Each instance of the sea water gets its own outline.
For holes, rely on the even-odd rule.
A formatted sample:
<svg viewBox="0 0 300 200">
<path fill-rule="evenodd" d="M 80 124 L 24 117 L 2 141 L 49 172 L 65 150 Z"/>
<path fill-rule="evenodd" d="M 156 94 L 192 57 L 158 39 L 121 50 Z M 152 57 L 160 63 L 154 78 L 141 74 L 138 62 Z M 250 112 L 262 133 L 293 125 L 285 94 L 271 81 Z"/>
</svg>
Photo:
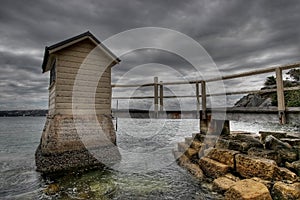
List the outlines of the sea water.
<svg viewBox="0 0 300 200">
<path fill-rule="evenodd" d="M 62 176 L 54 178 L 43 178 L 40 173 L 35 171 L 34 153 L 39 143 L 42 131 L 45 121 L 45 117 L 4 117 L 0 119 L 0 199 L 104 199 L 187 199 L 222 199 L 218 194 L 210 192 L 207 185 L 198 181 L 185 170 L 179 167 L 175 162 L 172 152 L 178 142 L 183 142 L 185 137 L 191 137 L 192 133 L 198 132 L 199 128 L 199 121 L 195 119 L 170 120 L 146 119 L 118 119 L 117 143 L 119 147 L 122 157 L 120 164 L 109 169 L 96 170 L 80 173 L 71 172 Z M 299 132 L 299 127 L 287 126 L 281 126 L 267 123 L 231 122 L 231 130 L 244 130 L 256 133 L 260 130 L 284 131 Z M 59 191 L 53 194 L 47 194 L 46 189 L 49 184 L 55 184 L 59 186 Z"/>
</svg>

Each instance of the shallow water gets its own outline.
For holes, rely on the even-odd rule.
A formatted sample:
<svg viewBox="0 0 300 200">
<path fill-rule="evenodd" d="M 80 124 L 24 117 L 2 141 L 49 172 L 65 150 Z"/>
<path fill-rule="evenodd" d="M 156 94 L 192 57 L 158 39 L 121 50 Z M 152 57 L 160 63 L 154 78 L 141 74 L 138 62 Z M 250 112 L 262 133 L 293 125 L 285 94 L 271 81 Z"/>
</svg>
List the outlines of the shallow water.
<svg viewBox="0 0 300 200">
<path fill-rule="evenodd" d="M 72 173 L 52 179 L 43 179 L 40 174 L 35 171 L 34 153 L 39 143 L 40 138 L 45 121 L 45 117 L 14 117 L 10 118 L 0 118 L 0 199 L 104 199 L 187 199 L 217 199 L 221 197 L 216 194 L 208 191 L 204 183 L 200 183 L 184 170 L 177 166 L 172 155 L 171 150 L 175 147 L 176 143 L 182 141 L 186 137 L 190 137 L 193 132 L 197 132 L 198 128 L 198 120 L 164 120 L 164 121 L 152 119 L 118 119 L 118 130 L 117 134 L 120 151 L 122 155 L 122 160 L 120 164 L 112 169 L 98 170 L 91 171 L 81 174 Z M 299 127 L 280 126 L 272 124 L 244 123 L 238 123 L 235 122 L 231 123 L 231 130 L 246 130 L 252 132 L 258 132 L 258 130 L 271 130 L 294 131 L 299 132 Z M 45 190 L 50 183 L 56 183 L 61 191 L 51 195 L 46 195 Z"/>
</svg>

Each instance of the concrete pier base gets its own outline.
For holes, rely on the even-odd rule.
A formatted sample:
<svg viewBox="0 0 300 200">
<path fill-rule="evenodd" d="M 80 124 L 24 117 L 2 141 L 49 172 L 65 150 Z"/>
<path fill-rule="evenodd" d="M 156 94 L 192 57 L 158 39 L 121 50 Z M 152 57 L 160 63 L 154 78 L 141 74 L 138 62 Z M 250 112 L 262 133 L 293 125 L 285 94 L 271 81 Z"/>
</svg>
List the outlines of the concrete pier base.
<svg viewBox="0 0 300 200">
<path fill-rule="evenodd" d="M 110 115 L 97 115 L 96 120 L 94 116 L 80 116 L 76 117 L 64 115 L 56 115 L 54 116 L 48 116 L 42 135 L 40 143 L 36 151 L 35 156 L 37 171 L 44 173 L 50 173 L 63 170 L 68 170 L 74 168 L 92 168 L 96 166 L 110 166 L 118 162 L 121 157 L 118 149 L 116 145 L 116 135 L 113 126 L 112 120 Z"/>
</svg>

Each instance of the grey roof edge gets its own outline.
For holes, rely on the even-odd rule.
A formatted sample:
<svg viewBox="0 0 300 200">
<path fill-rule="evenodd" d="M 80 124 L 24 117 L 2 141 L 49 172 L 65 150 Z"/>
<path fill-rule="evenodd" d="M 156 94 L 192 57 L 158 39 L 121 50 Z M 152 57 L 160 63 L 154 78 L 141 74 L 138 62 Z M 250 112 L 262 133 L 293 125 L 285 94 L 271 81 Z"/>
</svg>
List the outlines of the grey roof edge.
<svg viewBox="0 0 300 200">
<path fill-rule="evenodd" d="M 59 47 L 69 43 L 73 41 L 87 36 L 91 38 L 99 45 L 103 48 L 118 62 L 122 61 L 116 56 L 104 45 L 89 31 L 86 31 L 86 32 L 62 41 L 50 46 L 46 46 L 45 49 L 43 61 L 42 66 L 43 73 L 46 72 L 46 67 L 49 57 L 49 51 L 51 50 Z"/>
</svg>

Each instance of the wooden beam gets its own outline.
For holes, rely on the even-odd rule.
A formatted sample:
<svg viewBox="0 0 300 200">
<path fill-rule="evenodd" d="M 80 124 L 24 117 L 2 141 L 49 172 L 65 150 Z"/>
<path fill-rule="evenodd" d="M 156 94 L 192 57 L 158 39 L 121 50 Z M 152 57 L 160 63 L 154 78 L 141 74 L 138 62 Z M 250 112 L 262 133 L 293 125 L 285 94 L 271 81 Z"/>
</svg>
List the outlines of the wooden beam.
<svg viewBox="0 0 300 200">
<path fill-rule="evenodd" d="M 202 106 L 202 119 L 207 119 L 207 115 L 206 111 L 207 107 L 206 103 L 207 105 L 206 98 L 206 83 L 205 81 L 201 81 L 201 90 Z"/>
<path fill-rule="evenodd" d="M 164 105 L 163 101 L 164 97 L 163 94 L 164 96 L 163 91 L 163 83 L 164 82 L 160 81 L 160 111 L 163 111 L 163 107 Z"/>
<path fill-rule="evenodd" d="M 281 124 L 285 124 L 286 123 L 285 110 L 286 110 L 285 105 L 284 92 L 284 88 L 282 76 L 282 69 L 280 68 L 276 68 L 275 73 L 276 71 L 276 76 L 277 94 L 278 107 L 279 119 Z"/>
<path fill-rule="evenodd" d="M 156 117 L 157 117 L 158 111 L 158 77 L 154 77 L 154 109 Z"/>
<path fill-rule="evenodd" d="M 199 114 L 200 112 L 200 102 L 199 87 L 199 82 L 197 82 L 196 85 L 196 104 L 197 108 L 196 106 L 197 110 L 197 118 L 200 118 Z"/>
</svg>

